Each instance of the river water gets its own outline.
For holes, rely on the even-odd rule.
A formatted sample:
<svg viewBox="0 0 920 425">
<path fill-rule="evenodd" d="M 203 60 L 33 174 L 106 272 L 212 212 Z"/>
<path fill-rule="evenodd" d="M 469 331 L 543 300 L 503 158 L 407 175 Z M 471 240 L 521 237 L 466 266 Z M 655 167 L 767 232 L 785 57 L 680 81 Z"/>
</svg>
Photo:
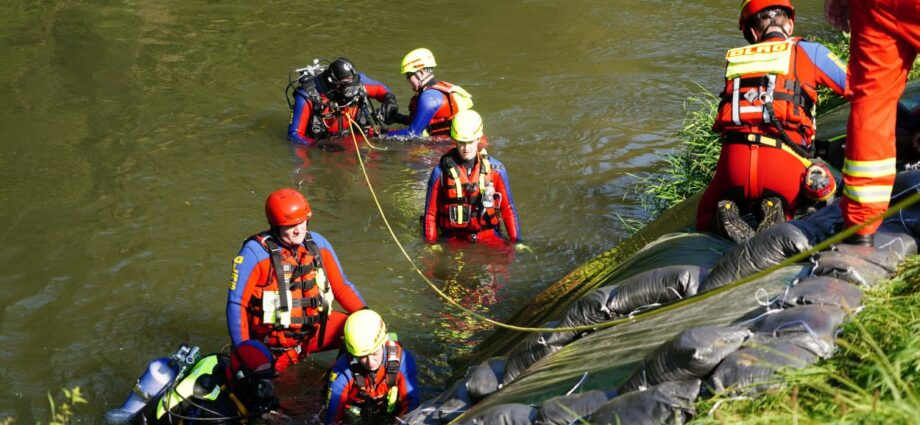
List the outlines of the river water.
<svg viewBox="0 0 920 425">
<path fill-rule="evenodd" d="M 268 193 L 281 186 L 299 186 L 314 205 L 312 228 L 332 241 L 347 275 L 418 359 L 421 385 L 427 397 L 444 387 L 451 359 L 473 348 L 489 329 L 446 308 L 417 276 L 388 235 L 351 149 L 341 152 L 295 149 L 284 139 L 289 112 L 282 93 L 290 70 L 317 58 L 350 57 L 358 69 L 390 86 L 404 108 L 412 94 L 398 68 L 401 57 L 414 47 L 430 47 L 438 60 L 437 76 L 471 91 L 490 138 L 489 151 L 507 165 L 525 242 L 533 252 L 516 253 L 475 248 L 432 252 L 419 240 L 418 225 L 428 173 L 446 146 L 427 142 L 378 142 L 387 151 L 362 151 L 387 217 L 414 260 L 456 299 L 500 319 L 509 317 L 523 302 L 585 260 L 609 248 L 630 232 L 620 221 L 647 217 L 631 192 L 635 177 L 658 169 L 682 120 L 685 97 L 701 88 L 718 90 L 724 49 L 745 43 L 736 28 L 737 0 L 619 0 L 335 2 L 93 1 L 11 0 L 0 15 L 0 224 L 0 417 L 15 416 L 20 424 L 49 418 L 46 392 L 79 385 L 91 403 L 77 410 L 82 423 L 102 423 L 101 413 L 120 404 L 149 359 L 169 354 L 182 341 L 216 352 L 227 342 L 224 309 L 232 259 L 245 237 L 264 228 L 263 202 Z M 326 353 L 297 368 L 278 384 L 288 413 L 309 420 L 318 403 L 321 372 L 332 360 Z M 799 5 L 798 33 L 826 30 L 818 3 Z"/>
</svg>

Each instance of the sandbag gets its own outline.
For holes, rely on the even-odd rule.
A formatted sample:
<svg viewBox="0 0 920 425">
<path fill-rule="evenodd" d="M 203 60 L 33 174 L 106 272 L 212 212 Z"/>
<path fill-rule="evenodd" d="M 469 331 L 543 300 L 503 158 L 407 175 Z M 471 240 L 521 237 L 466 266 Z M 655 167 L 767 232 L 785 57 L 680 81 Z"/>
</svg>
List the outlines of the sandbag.
<svg viewBox="0 0 920 425">
<path fill-rule="evenodd" d="M 741 349 L 727 356 L 706 380 L 707 391 L 712 394 L 718 394 L 728 391 L 733 395 L 754 395 L 777 388 L 781 385 L 775 373 L 779 369 L 788 367 L 795 368 L 802 368 L 815 362 L 818 358 L 814 353 L 794 343 L 781 340 L 773 340 L 763 344 L 755 344 Z"/>
<path fill-rule="evenodd" d="M 846 244 L 839 244 L 833 246 L 830 250 L 846 256 L 854 257 L 862 259 L 881 268 L 890 273 L 894 273 L 899 265 L 904 259 L 905 255 L 898 249 L 878 249 L 874 247 L 859 246 Z"/>
<path fill-rule="evenodd" d="M 584 297 L 569 309 L 559 327 L 570 327 L 600 323 L 615 317 L 628 315 L 640 308 L 671 301 L 694 295 L 698 291 L 701 269 L 697 266 L 670 266 L 644 272 L 625 280 L 614 288 L 608 287 L 601 288 Z"/>
<path fill-rule="evenodd" d="M 797 226 L 789 222 L 775 225 L 756 235 L 746 242 L 738 245 L 725 254 L 712 270 L 708 277 L 701 285 L 700 293 L 726 285 L 734 281 L 776 265 L 790 257 L 810 249 L 812 245 L 807 235 Z"/>
<path fill-rule="evenodd" d="M 823 251 L 815 255 L 815 266 L 813 270 L 813 275 L 824 276 L 828 276 L 843 280 L 854 284 L 866 287 L 871 287 L 883 280 L 887 279 L 892 273 L 877 265 L 870 262 L 863 258 L 846 255 L 840 252 L 834 251 Z"/>
<path fill-rule="evenodd" d="M 593 390 L 584 393 L 555 397 L 545 401 L 541 406 L 538 411 L 536 423 L 544 425 L 568 425 L 572 423 L 577 423 L 578 419 L 584 419 L 593 413 L 606 403 L 610 398 L 608 394 L 599 390 Z"/>
<path fill-rule="evenodd" d="M 465 376 L 435 398 L 427 401 L 401 418 L 404 423 L 414 425 L 433 425 L 446 424 L 459 417 L 477 402 L 486 396 L 497 391 L 498 387 L 497 383 L 501 378 L 506 362 L 504 358 L 496 357 L 468 369 Z"/>
<path fill-rule="evenodd" d="M 540 333 L 533 333 L 516 346 L 507 356 L 507 363 L 502 380 L 502 385 L 507 385 L 516 378 L 531 365 L 550 354 L 559 350 L 577 337 L 575 332 L 542 332 Z M 554 321 L 546 324 L 542 327 L 553 328 L 557 328 L 559 323 Z"/>
<path fill-rule="evenodd" d="M 839 307 L 846 312 L 852 311 L 861 305 L 861 301 L 863 294 L 860 289 L 842 280 L 827 276 L 814 276 L 803 280 L 790 289 L 776 301 L 783 308 L 810 304 L 827 305 Z"/>
<path fill-rule="evenodd" d="M 621 394 L 644 389 L 665 382 L 698 378 L 702 378 L 712 371 L 725 356 L 738 349 L 751 332 L 744 328 L 717 326 L 703 326 L 685 330 L 647 355 L 626 381 L 618 388 Z"/>
<path fill-rule="evenodd" d="M 671 382 L 666 382 L 642 391 L 638 391 L 616 397 L 605 404 L 587 418 L 587 422 L 593 425 L 626 424 L 635 425 L 656 424 L 682 424 L 690 420 L 695 414 L 694 402 L 699 394 L 701 383 L 699 379 Z"/>
<path fill-rule="evenodd" d="M 503 376 L 506 363 L 505 358 L 494 358 L 473 367 L 468 371 L 465 385 L 472 403 L 477 403 L 481 400 L 499 389 L 499 383 Z"/>
<path fill-rule="evenodd" d="M 530 406 L 522 404 L 513 403 L 511 404 L 503 404 L 492 407 L 473 417 L 460 422 L 460 425 L 531 425 L 537 417 L 537 410 Z"/>
<path fill-rule="evenodd" d="M 786 309 L 764 317 L 757 330 L 754 340 L 761 342 L 775 338 L 794 343 L 809 350 L 822 358 L 828 358 L 832 355 L 837 331 L 845 317 L 844 311 L 838 307 L 826 305 L 804 305 Z"/>
</svg>

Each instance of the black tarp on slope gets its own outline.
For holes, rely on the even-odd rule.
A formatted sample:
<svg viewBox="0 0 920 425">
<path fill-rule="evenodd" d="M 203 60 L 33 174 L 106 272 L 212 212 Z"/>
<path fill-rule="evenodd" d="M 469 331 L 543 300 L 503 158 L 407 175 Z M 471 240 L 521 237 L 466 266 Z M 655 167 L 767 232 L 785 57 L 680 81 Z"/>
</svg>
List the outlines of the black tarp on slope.
<svg viewBox="0 0 920 425">
<path fill-rule="evenodd" d="M 781 295 L 793 280 L 804 275 L 806 266 L 791 266 L 779 270 L 765 277 L 703 300 L 695 299 L 692 304 L 676 303 L 674 308 L 644 319 L 603 330 L 571 343 L 552 355 L 535 364 L 514 381 L 472 408 L 467 414 L 475 415 L 487 408 L 501 404 L 518 403 L 538 405 L 549 398 L 565 394 L 587 373 L 587 377 L 577 391 L 586 391 L 594 389 L 607 390 L 618 387 L 633 371 L 639 360 L 655 348 L 684 330 L 694 326 L 717 325 L 728 325 L 750 317 L 763 308 L 762 301 Z"/>
</svg>

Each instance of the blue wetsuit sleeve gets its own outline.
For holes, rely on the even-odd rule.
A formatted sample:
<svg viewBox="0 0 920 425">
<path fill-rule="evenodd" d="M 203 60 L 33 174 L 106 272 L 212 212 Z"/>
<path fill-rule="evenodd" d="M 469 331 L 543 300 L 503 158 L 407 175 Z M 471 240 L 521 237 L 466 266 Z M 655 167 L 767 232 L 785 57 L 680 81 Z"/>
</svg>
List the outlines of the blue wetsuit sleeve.
<svg viewBox="0 0 920 425">
<path fill-rule="evenodd" d="M 373 79 L 362 73 L 359 73 L 362 84 L 369 97 L 379 102 L 383 102 L 385 100 L 386 96 L 392 93 L 386 85 L 378 81 Z"/>
<path fill-rule="evenodd" d="M 825 46 L 819 43 L 803 41 L 798 43 L 811 61 L 815 65 L 816 81 L 830 88 L 839 95 L 843 95 L 846 88 L 846 76 L 847 72 L 846 65 L 832 52 Z"/>
<path fill-rule="evenodd" d="M 403 358 L 400 364 L 401 373 L 403 374 L 405 382 L 405 395 L 403 396 L 408 402 L 408 407 L 407 412 L 411 411 L 418 407 L 420 403 L 420 398 L 417 386 L 417 379 L 416 364 L 414 358 L 408 350 L 403 349 Z"/>
<path fill-rule="evenodd" d="M 226 311 L 228 330 L 234 346 L 250 338 L 248 327 L 249 323 L 248 312 L 245 304 L 249 303 L 254 287 L 257 283 L 254 278 L 259 273 L 255 273 L 259 263 L 269 255 L 254 241 L 248 241 L 241 249 L 238 255 L 234 260 L 232 266 L 232 273 Z"/>
<path fill-rule="evenodd" d="M 349 382 L 353 379 L 348 365 L 349 361 L 347 354 L 341 354 L 334 365 L 330 374 L 329 390 L 327 396 L 327 409 L 324 423 L 328 425 L 335 423 L 343 417 L 344 405 L 344 398 Z"/>
<path fill-rule="evenodd" d="M 288 131 L 288 137 L 290 141 L 300 144 L 309 145 L 315 142 L 315 140 L 306 135 L 306 128 L 309 124 L 312 113 L 312 102 L 308 101 L 306 97 L 295 91 L 294 97 L 295 99 L 294 109 L 292 111 Z"/>
<path fill-rule="evenodd" d="M 502 162 L 490 157 L 494 170 L 500 178 L 501 182 L 501 187 L 496 189 L 501 192 L 504 199 L 500 209 L 503 221 L 508 229 L 508 236 L 511 241 L 516 241 L 520 240 L 520 223 L 512 195 L 510 183 L 508 176 L 508 172 Z"/>
<path fill-rule="evenodd" d="M 442 105 L 445 99 L 445 95 L 441 92 L 437 90 L 430 89 L 423 91 L 419 97 L 414 115 L 411 118 L 410 127 L 388 132 L 387 135 L 394 136 L 399 136 L 420 137 L 428 126 L 432 118 Z"/>
</svg>

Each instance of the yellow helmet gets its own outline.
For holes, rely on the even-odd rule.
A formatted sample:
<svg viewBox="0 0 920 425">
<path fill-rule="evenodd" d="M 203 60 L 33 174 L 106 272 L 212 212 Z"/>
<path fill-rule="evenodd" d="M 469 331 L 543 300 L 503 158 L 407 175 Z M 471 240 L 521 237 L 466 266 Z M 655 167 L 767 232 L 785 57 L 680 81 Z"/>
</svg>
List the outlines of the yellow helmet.
<svg viewBox="0 0 920 425">
<path fill-rule="evenodd" d="M 456 141 L 465 143 L 472 142 L 477 142 L 483 135 L 483 124 L 481 116 L 473 110 L 467 109 L 456 114 L 452 120 L 451 127 L 450 137 Z"/>
<path fill-rule="evenodd" d="M 362 357 L 372 354 L 386 342 L 387 336 L 387 332 L 385 324 L 380 315 L 372 310 L 364 309 L 351 314 L 347 319 L 344 326 L 344 340 L 347 351 L 356 357 Z"/>
<path fill-rule="evenodd" d="M 401 65 L 401 73 L 413 73 L 424 68 L 432 68 L 437 66 L 433 55 L 431 51 L 425 48 L 419 48 L 409 52 L 403 59 Z"/>
</svg>

